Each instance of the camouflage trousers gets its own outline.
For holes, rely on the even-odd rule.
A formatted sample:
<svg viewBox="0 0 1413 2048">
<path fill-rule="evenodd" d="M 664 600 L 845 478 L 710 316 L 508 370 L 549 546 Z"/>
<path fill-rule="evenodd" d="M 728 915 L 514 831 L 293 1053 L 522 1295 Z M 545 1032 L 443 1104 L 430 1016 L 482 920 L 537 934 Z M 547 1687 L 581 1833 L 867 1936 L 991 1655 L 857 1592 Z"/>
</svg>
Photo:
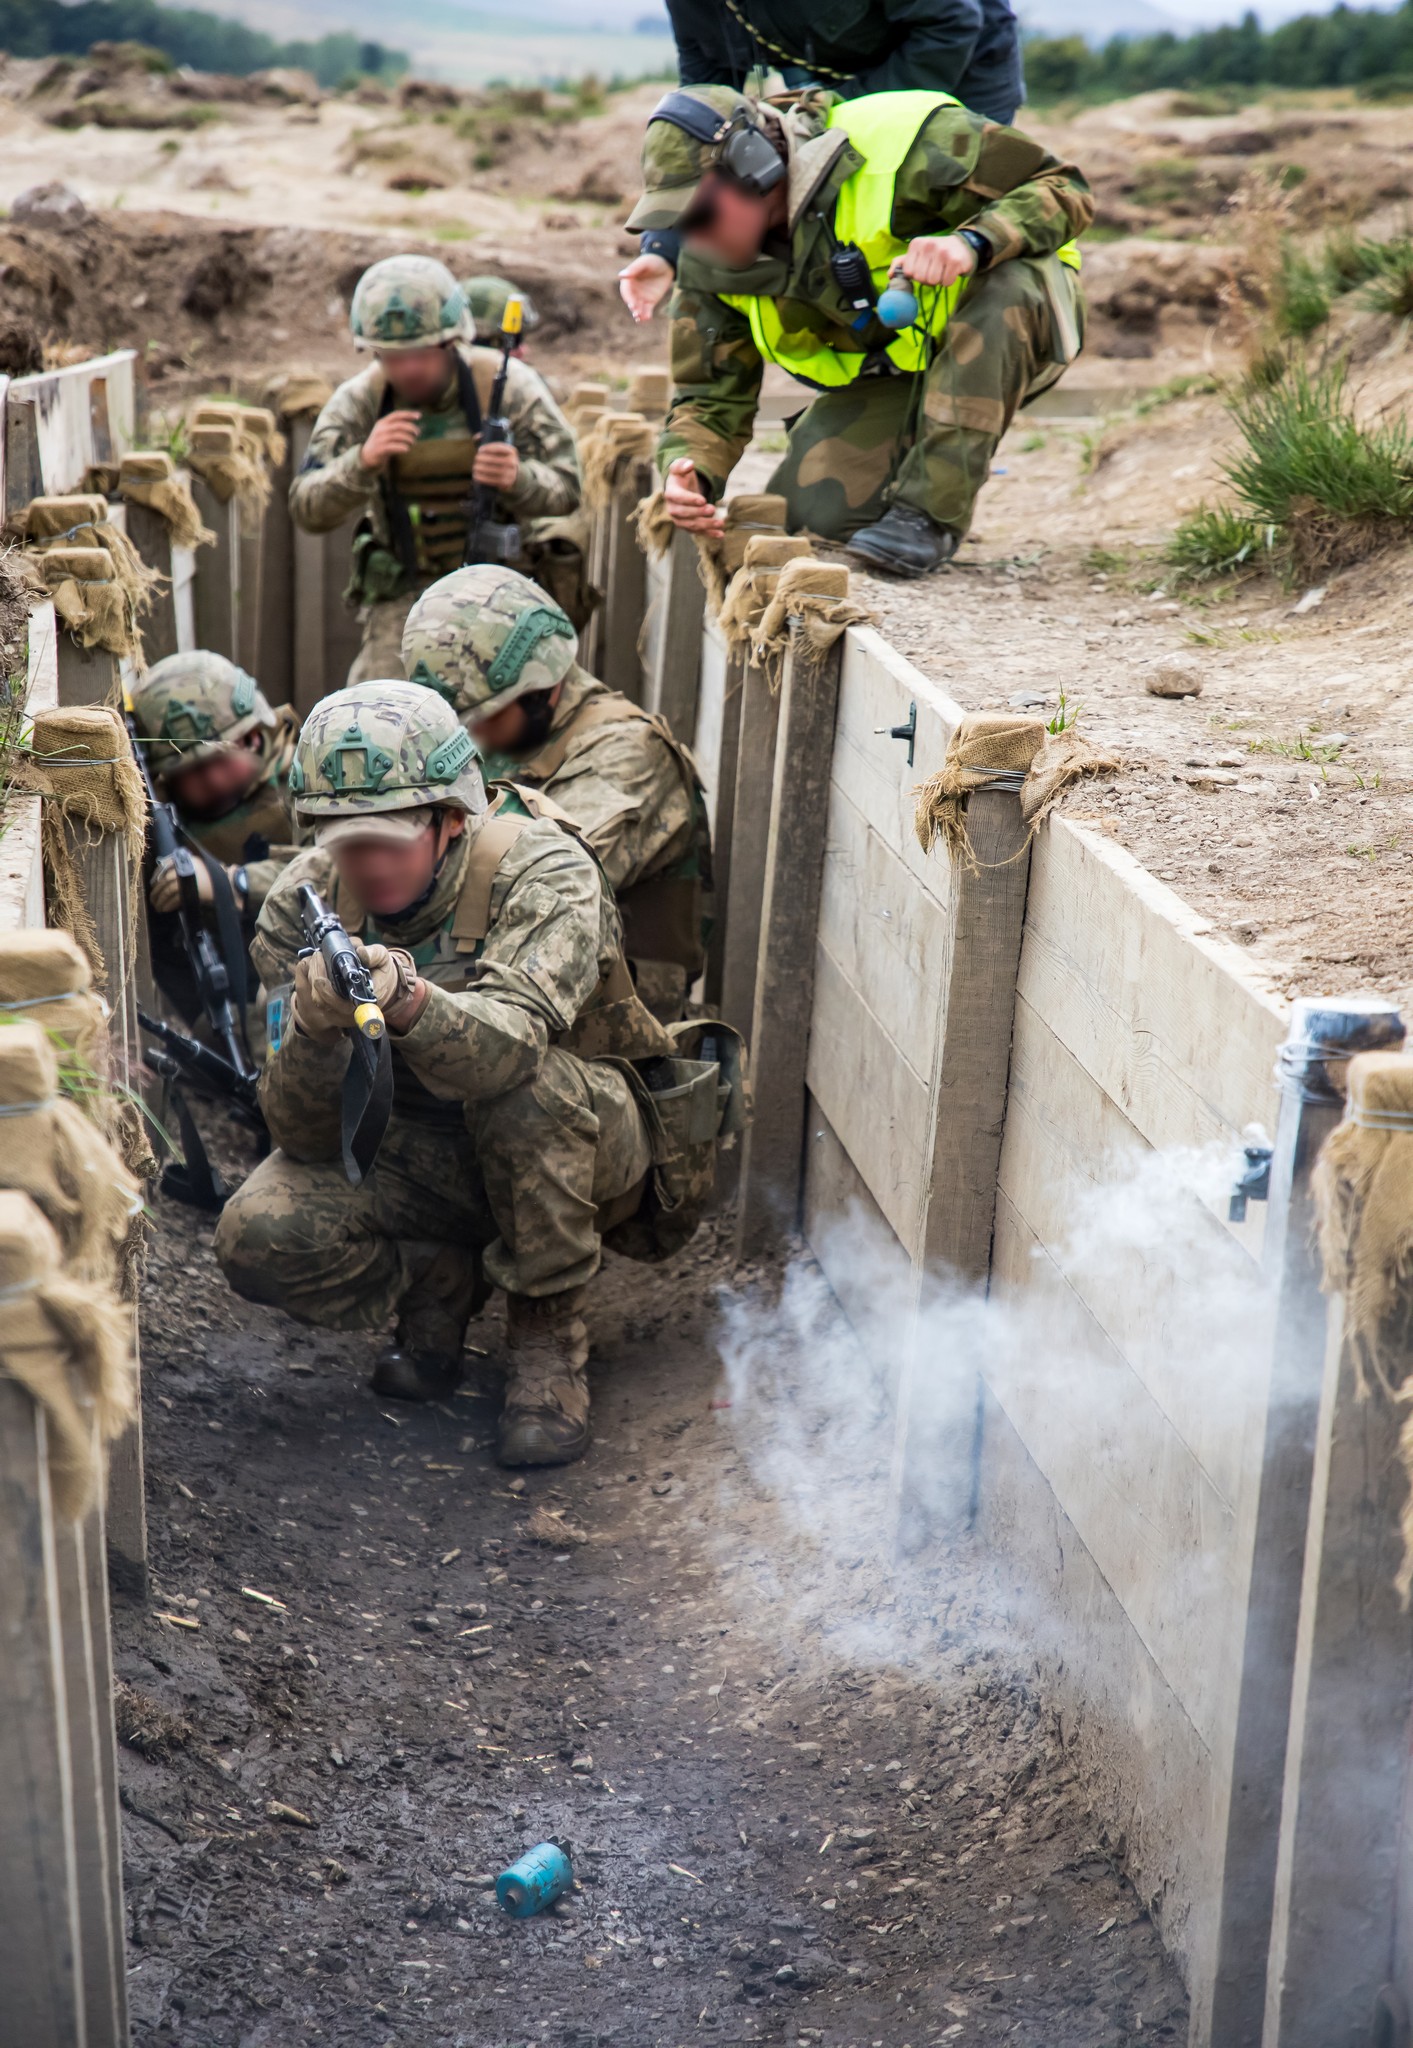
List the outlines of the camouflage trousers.
<svg viewBox="0 0 1413 2048">
<path fill-rule="evenodd" d="M 832 539 L 846 539 L 896 502 L 925 511 L 935 522 L 964 534 L 970 527 L 976 497 L 988 477 L 995 449 L 1019 406 L 1057 381 L 1064 368 L 1044 271 L 1033 261 L 1017 258 L 983 274 L 969 287 L 947 325 L 929 369 L 922 375 L 873 375 L 819 396 L 792 425 L 786 453 L 767 486 L 788 498 L 787 526 Z M 1052 263 L 1047 271 L 1068 299 L 1072 323 L 1082 333 L 1085 306 L 1074 272 Z"/>
<path fill-rule="evenodd" d="M 368 680 L 405 679 L 401 650 L 402 635 L 409 612 L 426 585 L 422 584 L 393 598 L 366 603 L 360 607 L 359 618 L 362 631 L 362 645 L 348 672 L 346 688 Z"/>
<path fill-rule="evenodd" d="M 648 1129 L 623 1072 L 551 1049 L 534 1079 L 467 1113 L 469 1128 L 423 1124 L 393 1115 L 375 1166 L 359 1188 L 349 1186 L 340 1162 L 301 1162 L 276 1149 L 227 1203 L 216 1232 L 214 1249 L 235 1292 L 327 1328 L 373 1331 L 384 1327 L 407 1291 L 417 1255 L 428 1243 L 455 1243 L 492 1284 L 518 1295 L 544 1298 L 590 1280 L 601 1262 L 601 1232 L 632 1213 L 651 1158 Z"/>
</svg>

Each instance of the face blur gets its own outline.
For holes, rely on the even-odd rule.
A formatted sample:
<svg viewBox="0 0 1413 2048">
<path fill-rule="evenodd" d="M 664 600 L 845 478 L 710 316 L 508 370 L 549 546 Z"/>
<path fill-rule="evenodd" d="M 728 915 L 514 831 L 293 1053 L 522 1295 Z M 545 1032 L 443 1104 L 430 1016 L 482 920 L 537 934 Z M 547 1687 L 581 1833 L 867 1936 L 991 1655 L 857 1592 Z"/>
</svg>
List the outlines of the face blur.
<svg viewBox="0 0 1413 2048">
<path fill-rule="evenodd" d="M 425 894 L 448 847 L 465 829 L 463 814 L 449 811 L 428 822 L 417 840 L 405 841 L 375 837 L 350 839 L 332 849 L 332 858 L 341 880 L 375 918 L 397 915 Z"/>
<path fill-rule="evenodd" d="M 237 742 L 183 768 L 168 770 L 164 778 L 170 796 L 183 816 L 203 820 L 221 818 L 243 801 L 257 778 L 264 754 L 264 731 L 254 729 Z"/>
<path fill-rule="evenodd" d="M 445 394 L 453 374 L 450 344 L 437 344 L 430 347 L 375 351 L 393 393 L 406 406 L 413 407 L 434 403 Z"/>
<path fill-rule="evenodd" d="M 529 733 L 529 721 L 524 700 L 519 699 L 472 721 L 471 733 L 482 756 L 501 754 L 513 756 L 526 746 L 537 747 L 542 737 Z M 564 686 L 560 683 L 549 693 L 549 701 L 552 706 L 558 703 Z"/>
<path fill-rule="evenodd" d="M 760 255 L 775 212 L 771 196 L 759 197 L 748 193 L 732 180 L 710 172 L 699 186 L 683 232 L 687 248 L 729 269 L 745 269 Z M 698 221 L 692 218 L 700 210 Z"/>
</svg>

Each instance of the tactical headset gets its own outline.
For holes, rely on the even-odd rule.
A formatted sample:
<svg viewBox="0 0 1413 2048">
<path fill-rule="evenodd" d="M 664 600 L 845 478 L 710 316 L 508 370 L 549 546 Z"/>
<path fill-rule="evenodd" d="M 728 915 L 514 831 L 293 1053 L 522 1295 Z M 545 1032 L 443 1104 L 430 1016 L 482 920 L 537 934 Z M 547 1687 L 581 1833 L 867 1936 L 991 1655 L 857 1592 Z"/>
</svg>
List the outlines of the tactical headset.
<svg viewBox="0 0 1413 2048">
<path fill-rule="evenodd" d="M 677 126 L 695 140 L 716 150 L 712 166 L 725 171 L 745 192 L 757 197 L 763 197 L 787 176 L 787 165 L 767 136 L 751 122 L 747 107 L 739 106 L 725 119 L 686 92 L 674 90 L 662 97 L 649 120 L 663 120 Z"/>
</svg>

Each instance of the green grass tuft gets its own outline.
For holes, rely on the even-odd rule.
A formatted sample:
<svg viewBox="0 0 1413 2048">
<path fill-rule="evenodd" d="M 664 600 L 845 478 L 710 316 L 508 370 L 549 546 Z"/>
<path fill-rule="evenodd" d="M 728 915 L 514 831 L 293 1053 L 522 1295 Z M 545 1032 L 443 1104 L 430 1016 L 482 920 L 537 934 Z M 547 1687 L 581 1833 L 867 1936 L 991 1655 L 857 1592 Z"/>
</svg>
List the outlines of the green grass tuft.
<svg viewBox="0 0 1413 2048">
<path fill-rule="evenodd" d="M 1322 269 L 1290 242 L 1283 245 L 1274 294 L 1274 312 L 1279 333 L 1298 338 L 1307 337 L 1327 321 L 1330 314 L 1330 296 Z"/>
<path fill-rule="evenodd" d="M 1202 583 L 1250 571 L 1267 564 L 1274 542 L 1274 528 L 1228 508 L 1204 506 L 1179 524 L 1165 550 L 1165 558 L 1179 583 Z"/>
<path fill-rule="evenodd" d="M 1379 260 L 1361 295 L 1363 302 L 1376 310 L 1399 319 L 1413 318 L 1413 238 L 1406 235 L 1378 246 Z"/>
</svg>

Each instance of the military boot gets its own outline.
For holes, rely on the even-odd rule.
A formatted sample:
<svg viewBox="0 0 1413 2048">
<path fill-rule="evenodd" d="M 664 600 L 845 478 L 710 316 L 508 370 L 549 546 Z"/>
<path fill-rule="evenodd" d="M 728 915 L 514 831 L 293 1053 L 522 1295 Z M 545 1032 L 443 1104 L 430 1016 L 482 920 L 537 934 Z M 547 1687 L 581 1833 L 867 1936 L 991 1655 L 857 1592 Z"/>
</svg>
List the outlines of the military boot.
<svg viewBox="0 0 1413 2048">
<path fill-rule="evenodd" d="M 411 1281 L 400 1303 L 392 1343 L 378 1356 L 370 1383 L 374 1392 L 386 1398 L 424 1402 L 453 1394 L 462 1379 L 465 1331 L 471 1315 L 486 1299 L 478 1254 L 461 1247 L 443 1243 L 420 1243 L 407 1248 Z"/>
<path fill-rule="evenodd" d="M 956 551 L 960 537 L 953 529 L 935 523 L 927 514 L 911 506 L 900 503 L 892 505 L 877 522 L 856 532 L 845 546 L 870 568 L 905 578 L 918 578 L 946 564 Z"/>
<path fill-rule="evenodd" d="M 504 1466 L 564 1464 L 581 1457 L 588 1444 L 590 1399 L 587 1380 L 588 1332 L 579 1312 L 585 1290 L 576 1288 L 548 1297 L 507 1296 L 507 1329 L 510 1365 L 498 1431 L 497 1459 Z"/>
</svg>

